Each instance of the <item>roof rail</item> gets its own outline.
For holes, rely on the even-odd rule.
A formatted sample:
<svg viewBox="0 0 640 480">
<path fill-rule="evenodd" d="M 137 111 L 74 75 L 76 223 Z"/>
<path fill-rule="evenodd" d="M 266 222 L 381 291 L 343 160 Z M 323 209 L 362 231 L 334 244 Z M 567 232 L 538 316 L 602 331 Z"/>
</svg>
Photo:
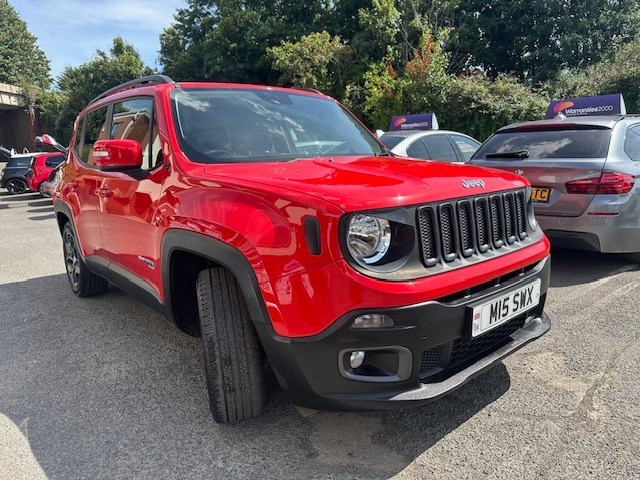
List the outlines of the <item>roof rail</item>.
<svg viewBox="0 0 640 480">
<path fill-rule="evenodd" d="M 319 90 L 314 88 L 304 87 L 293 87 L 294 89 L 311 92 L 323 95 L 325 94 Z"/>
<path fill-rule="evenodd" d="M 154 84 L 175 83 L 171 78 L 165 75 L 149 75 L 126 82 L 116 86 L 95 97 L 88 105 L 90 105 L 108 96 L 118 92 Z"/>
</svg>

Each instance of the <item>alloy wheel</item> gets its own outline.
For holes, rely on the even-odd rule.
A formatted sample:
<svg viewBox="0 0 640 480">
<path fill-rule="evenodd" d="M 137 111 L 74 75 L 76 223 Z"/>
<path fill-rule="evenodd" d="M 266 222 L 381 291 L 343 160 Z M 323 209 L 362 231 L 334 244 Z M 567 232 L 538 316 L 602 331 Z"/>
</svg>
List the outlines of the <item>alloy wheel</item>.
<svg viewBox="0 0 640 480">
<path fill-rule="evenodd" d="M 6 187 L 8 192 L 13 195 L 18 194 L 24 193 L 26 191 L 27 187 L 24 181 L 17 179 L 13 179 L 8 182 Z"/>
<path fill-rule="evenodd" d="M 64 242 L 65 264 L 68 278 L 74 290 L 78 290 L 80 283 L 80 261 L 74 236 L 68 231 L 65 235 Z"/>
</svg>

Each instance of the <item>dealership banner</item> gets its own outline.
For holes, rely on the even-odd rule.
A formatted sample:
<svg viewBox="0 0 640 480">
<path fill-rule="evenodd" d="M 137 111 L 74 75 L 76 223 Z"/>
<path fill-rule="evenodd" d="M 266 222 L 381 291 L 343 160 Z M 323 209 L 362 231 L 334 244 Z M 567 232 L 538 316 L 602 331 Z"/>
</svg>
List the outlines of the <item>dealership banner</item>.
<svg viewBox="0 0 640 480">
<path fill-rule="evenodd" d="M 389 131 L 409 130 L 438 130 L 438 123 L 434 113 L 424 113 L 422 114 L 418 114 L 394 116 L 391 121 L 389 128 Z"/>
<path fill-rule="evenodd" d="M 626 110 L 622 94 L 611 94 L 589 97 L 552 100 L 547 110 L 545 119 L 552 119 L 559 115 L 563 115 L 567 117 L 589 116 L 626 114 Z"/>
</svg>

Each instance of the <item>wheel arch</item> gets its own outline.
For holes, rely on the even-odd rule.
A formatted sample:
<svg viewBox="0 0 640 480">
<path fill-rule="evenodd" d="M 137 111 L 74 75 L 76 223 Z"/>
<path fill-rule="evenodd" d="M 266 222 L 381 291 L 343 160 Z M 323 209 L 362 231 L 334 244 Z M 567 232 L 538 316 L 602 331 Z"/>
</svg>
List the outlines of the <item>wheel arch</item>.
<svg viewBox="0 0 640 480">
<path fill-rule="evenodd" d="M 234 275 L 242 291 L 252 320 L 254 324 L 270 324 L 267 310 L 261 295 L 257 278 L 249 262 L 242 252 L 230 245 L 209 236 L 185 230 L 171 229 L 163 235 L 161 254 L 163 269 L 162 274 L 165 314 L 171 322 L 186 333 L 195 336 L 199 335 L 199 323 L 195 285 L 198 273 L 204 269 L 219 266 L 226 268 Z"/>
</svg>

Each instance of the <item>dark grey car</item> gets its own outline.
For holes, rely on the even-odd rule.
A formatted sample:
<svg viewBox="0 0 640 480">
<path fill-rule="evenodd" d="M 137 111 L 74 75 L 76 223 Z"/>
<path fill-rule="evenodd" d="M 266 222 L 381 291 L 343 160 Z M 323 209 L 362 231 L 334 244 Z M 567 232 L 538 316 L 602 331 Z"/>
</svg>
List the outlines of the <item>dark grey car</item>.
<svg viewBox="0 0 640 480">
<path fill-rule="evenodd" d="M 28 190 L 27 179 L 26 175 L 29 169 L 33 156 L 32 154 L 22 154 L 20 155 L 15 155 L 10 158 L 0 176 L 0 188 L 6 188 L 9 194 L 18 194 L 23 193 Z"/>
<path fill-rule="evenodd" d="M 520 123 L 501 128 L 480 147 L 469 163 L 511 171 L 525 176 L 532 184 L 536 219 L 554 245 L 610 253 L 628 253 L 634 261 L 640 261 L 640 188 L 636 179 L 640 174 L 640 117 L 631 115 L 567 118 Z"/>
</svg>

